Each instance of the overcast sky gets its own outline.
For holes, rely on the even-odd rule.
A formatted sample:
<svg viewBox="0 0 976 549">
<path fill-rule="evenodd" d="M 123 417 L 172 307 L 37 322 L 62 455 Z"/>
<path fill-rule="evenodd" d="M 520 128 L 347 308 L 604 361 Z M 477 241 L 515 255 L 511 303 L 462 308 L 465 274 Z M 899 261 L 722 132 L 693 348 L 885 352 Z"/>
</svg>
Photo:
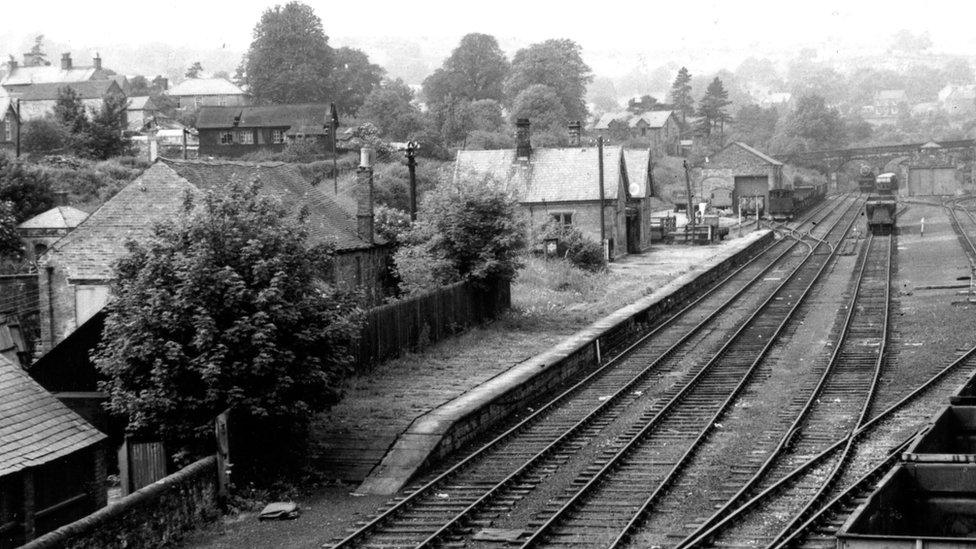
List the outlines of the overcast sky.
<svg viewBox="0 0 976 549">
<path fill-rule="evenodd" d="M 587 51 L 661 52 L 687 49 L 726 50 L 740 57 L 776 48 L 793 49 L 805 44 L 823 44 L 834 50 L 887 45 L 890 35 L 902 28 L 930 33 L 936 51 L 976 55 L 976 33 L 972 32 L 976 5 L 972 0 L 914 2 L 902 1 L 813 0 L 798 2 L 787 0 L 719 0 L 583 2 L 568 1 L 496 0 L 335 1 L 309 0 L 321 18 L 332 43 L 341 46 L 344 39 L 377 36 L 455 39 L 469 32 L 488 32 L 502 40 L 515 38 L 529 42 L 557 36 L 575 39 Z M 263 11 L 277 2 L 264 0 L 157 0 L 150 2 L 111 0 L 66 1 L 34 0 L 27 2 L 7 2 L 3 11 L 8 40 L 21 31 L 25 37 L 40 31 L 51 39 L 82 48 L 110 48 L 113 44 L 159 42 L 202 48 L 247 49 L 254 26 Z"/>
</svg>

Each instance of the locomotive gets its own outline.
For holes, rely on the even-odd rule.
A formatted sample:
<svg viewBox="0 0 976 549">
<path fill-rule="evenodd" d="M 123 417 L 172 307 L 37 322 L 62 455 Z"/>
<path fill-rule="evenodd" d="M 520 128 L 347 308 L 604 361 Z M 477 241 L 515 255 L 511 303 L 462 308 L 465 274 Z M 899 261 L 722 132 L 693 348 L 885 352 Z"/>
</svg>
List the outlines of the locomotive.
<svg viewBox="0 0 976 549">
<path fill-rule="evenodd" d="M 790 220 L 810 207 L 823 199 L 826 193 L 826 185 L 821 183 L 807 183 L 799 179 L 794 182 L 793 189 L 770 189 L 769 214 L 772 219 L 777 221 Z"/>
<path fill-rule="evenodd" d="M 861 193 L 870 193 L 874 192 L 876 179 L 875 175 L 869 167 L 865 166 L 861 166 L 859 176 L 857 180 L 858 184 L 858 188 Z"/>
<path fill-rule="evenodd" d="M 869 230 L 876 234 L 890 234 L 896 225 L 897 205 L 896 194 L 898 187 L 898 179 L 895 173 L 885 173 L 876 176 L 874 188 L 875 193 L 868 197 L 865 206 L 865 211 Z"/>
</svg>

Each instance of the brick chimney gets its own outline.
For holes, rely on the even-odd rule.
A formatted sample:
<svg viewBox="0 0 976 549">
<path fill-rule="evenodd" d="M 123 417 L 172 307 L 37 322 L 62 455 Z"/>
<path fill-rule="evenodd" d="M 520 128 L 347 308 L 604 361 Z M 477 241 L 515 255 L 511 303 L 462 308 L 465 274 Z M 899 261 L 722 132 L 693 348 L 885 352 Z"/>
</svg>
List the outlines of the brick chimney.
<svg viewBox="0 0 976 549">
<path fill-rule="evenodd" d="M 570 146 L 575 147 L 579 147 L 581 144 L 581 121 L 574 121 L 569 124 L 568 128 L 569 134 L 569 140 Z"/>
<path fill-rule="evenodd" d="M 93 65 L 95 70 L 101 70 L 102 68 L 102 60 L 99 53 L 96 53 L 95 57 L 93 59 Z"/>
<path fill-rule="evenodd" d="M 8 74 L 13 72 L 14 70 L 18 68 L 18 62 L 13 58 L 15 57 L 11 56 L 10 57 L 7 63 L 8 73 Z"/>
<path fill-rule="evenodd" d="M 357 235 L 369 244 L 374 244 L 374 219 L 373 196 L 373 184 L 372 149 L 364 146 L 361 150 L 361 159 L 357 174 L 356 194 L 357 198 Z"/>
<path fill-rule="evenodd" d="M 70 70 L 72 67 L 72 61 L 70 53 L 63 53 L 61 59 L 61 70 Z"/>
<path fill-rule="evenodd" d="M 531 155 L 531 138 L 530 123 L 529 119 L 520 118 L 516 122 L 516 159 L 528 159 Z"/>
</svg>

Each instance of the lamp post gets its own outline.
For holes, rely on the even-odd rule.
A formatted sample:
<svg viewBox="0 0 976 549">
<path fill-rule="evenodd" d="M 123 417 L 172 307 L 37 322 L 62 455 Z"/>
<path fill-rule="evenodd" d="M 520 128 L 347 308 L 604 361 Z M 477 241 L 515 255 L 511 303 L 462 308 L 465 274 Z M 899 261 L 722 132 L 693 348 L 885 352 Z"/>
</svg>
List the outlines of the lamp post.
<svg viewBox="0 0 976 549">
<path fill-rule="evenodd" d="M 406 156 L 409 175 L 410 186 L 409 190 L 410 212 L 410 217 L 411 221 L 416 221 L 417 215 L 417 199 L 416 172 L 416 154 L 419 148 L 419 142 L 411 141 L 406 144 Z"/>
</svg>

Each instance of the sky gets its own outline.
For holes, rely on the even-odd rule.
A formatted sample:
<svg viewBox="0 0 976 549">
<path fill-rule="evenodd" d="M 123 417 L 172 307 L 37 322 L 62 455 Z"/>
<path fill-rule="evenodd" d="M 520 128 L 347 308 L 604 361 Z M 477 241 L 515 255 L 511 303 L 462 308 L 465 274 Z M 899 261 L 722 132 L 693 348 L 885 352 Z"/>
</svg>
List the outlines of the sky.
<svg viewBox="0 0 976 549">
<path fill-rule="evenodd" d="M 622 55 L 646 54 L 659 57 L 681 52 L 715 55 L 718 62 L 725 58 L 818 45 L 829 53 L 887 46 L 890 36 L 900 29 L 930 33 L 936 51 L 976 55 L 976 36 L 971 29 L 976 11 L 976 2 L 933 0 L 927 2 L 834 0 L 792 2 L 788 0 L 726 0 L 582 2 L 570 1 L 493 0 L 485 2 L 434 0 L 351 2 L 308 0 L 321 18 L 333 45 L 385 37 L 432 39 L 454 42 L 469 31 L 493 34 L 504 44 L 528 43 L 555 37 L 573 38 L 600 63 L 611 63 L 616 51 Z M 53 40 L 82 48 L 110 49 L 113 45 L 161 42 L 177 46 L 245 51 L 261 13 L 277 2 L 265 0 L 159 0 L 149 3 L 133 3 L 129 0 L 89 0 L 85 2 L 34 0 L 27 2 L 11 2 L 4 9 L 4 20 L 18 22 L 17 30 L 3 30 L 9 44 L 21 30 L 24 37 L 40 32 Z"/>
</svg>

